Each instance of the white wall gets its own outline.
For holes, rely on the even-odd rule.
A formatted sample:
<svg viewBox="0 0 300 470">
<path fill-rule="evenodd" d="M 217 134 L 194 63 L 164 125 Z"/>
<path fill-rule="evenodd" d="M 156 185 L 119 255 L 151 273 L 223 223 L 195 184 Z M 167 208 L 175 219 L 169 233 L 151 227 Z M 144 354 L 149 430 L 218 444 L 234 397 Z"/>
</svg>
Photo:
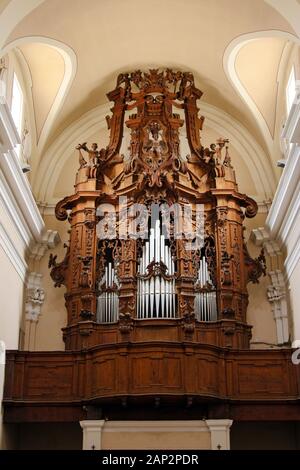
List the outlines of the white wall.
<svg viewBox="0 0 300 470">
<path fill-rule="evenodd" d="M 15 145 L 20 141 L 5 98 L 0 92 L 0 303 L 0 342 L 7 349 L 18 349 L 19 343 L 19 335 L 22 319 L 26 278 L 28 271 L 27 257 L 34 246 L 40 242 L 44 228 L 44 224 L 34 200 L 28 181 L 23 173 L 18 157 L 14 151 Z M 7 436 L 2 421 L 2 409 L 0 415 L 0 449 L 6 447 Z M 0 404 L 2 401 L 5 367 L 2 354 L 0 369 Z"/>
<path fill-rule="evenodd" d="M 285 255 L 284 270 L 289 298 L 291 333 L 291 339 L 294 346 L 300 345 L 300 295 L 299 291 L 300 269 L 300 80 L 298 75 L 296 83 L 296 92 L 295 99 L 286 121 L 282 135 L 286 151 L 285 156 L 285 164 L 271 208 L 266 221 L 266 227 L 270 235 L 271 239 L 277 242 L 281 251 Z"/>
</svg>

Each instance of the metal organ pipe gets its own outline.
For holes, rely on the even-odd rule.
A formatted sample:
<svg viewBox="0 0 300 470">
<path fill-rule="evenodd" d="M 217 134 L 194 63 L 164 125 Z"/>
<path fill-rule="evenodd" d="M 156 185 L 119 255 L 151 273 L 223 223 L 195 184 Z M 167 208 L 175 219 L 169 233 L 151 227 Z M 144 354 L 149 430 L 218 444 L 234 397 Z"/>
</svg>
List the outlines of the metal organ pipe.
<svg viewBox="0 0 300 470">
<path fill-rule="evenodd" d="M 151 276 L 147 279 L 139 276 L 138 285 L 138 289 L 137 298 L 141 300 L 138 304 L 137 315 L 138 319 L 148 318 L 146 319 L 157 318 L 174 318 L 176 315 L 175 306 L 176 308 L 175 279 L 165 279 L 160 271 L 162 268 L 162 264 L 166 266 L 166 275 L 174 275 L 174 261 L 172 260 L 170 247 L 166 242 L 164 235 L 161 232 L 160 220 L 156 219 L 154 228 L 150 228 L 150 234 L 149 241 L 145 242 L 141 256 L 139 260 L 139 274 L 142 276 Z M 155 263 L 153 271 L 149 271 L 149 264 Z"/>
<path fill-rule="evenodd" d="M 118 307 L 119 301 L 117 291 L 116 293 L 115 287 L 118 286 L 118 281 L 112 262 L 109 262 L 105 269 L 104 274 L 99 284 L 100 294 L 97 299 L 97 323 L 113 323 L 118 321 Z"/>
<path fill-rule="evenodd" d="M 208 265 L 204 255 L 200 260 L 196 285 L 199 289 L 195 296 L 195 314 L 197 319 L 201 321 L 213 321 L 217 320 L 217 312 L 216 291 L 213 285 L 211 277 L 208 269 Z"/>
</svg>

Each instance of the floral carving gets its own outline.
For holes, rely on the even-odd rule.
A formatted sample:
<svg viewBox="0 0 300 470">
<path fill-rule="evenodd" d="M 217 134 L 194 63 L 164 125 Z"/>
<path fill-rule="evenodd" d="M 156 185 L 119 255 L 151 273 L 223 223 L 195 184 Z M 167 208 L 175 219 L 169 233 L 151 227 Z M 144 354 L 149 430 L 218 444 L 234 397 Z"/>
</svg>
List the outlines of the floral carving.
<svg viewBox="0 0 300 470">
<path fill-rule="evenodd" d="M 67 277 L 68 265 L 70 253 L 69 248 L 66 253 L 65 257 L 63 261 L 59 263 L 57 263 L 56 258 L 57 260 L 57 255 L 50 254 L 49 259 L 48 266 L 49 270 L 51 267 L 50 275 L 54 282 L 55 287 L 60 287 L 61 285 L 65 285 L 66 287 Z"/>
</svg>

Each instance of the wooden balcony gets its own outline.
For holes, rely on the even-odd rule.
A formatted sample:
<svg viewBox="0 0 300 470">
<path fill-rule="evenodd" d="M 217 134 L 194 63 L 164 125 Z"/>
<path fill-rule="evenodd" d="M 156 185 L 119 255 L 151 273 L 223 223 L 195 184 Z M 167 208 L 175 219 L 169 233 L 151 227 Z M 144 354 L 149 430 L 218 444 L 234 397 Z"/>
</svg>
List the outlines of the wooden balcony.
<svg viewBox="0 0 300 470">
<path fill-rule="evenodd" d="M 236 350 L 189 342 L 171 342 L 158 341 L 151 343 L 146 342 L 107 344 L 90 349 L 84 352 L 67 351 L 39 352 L 8 351 L 4 396 L 4 419 L 8 422 L 47 421 L 75 421 L 87 417 L 90 410 L 113 419 L 114 416 L 135 416 L 136 410 L 143 410 L 143 416 L 154 416 L 159 408 L 159 416 L 190 417 L 197 419 L 201 417 L 228 417 L 238 420 L 279 420 L 300 420 L 300 367 L 291 362 L 291 349 L 255 350 Z"/>
</svg>

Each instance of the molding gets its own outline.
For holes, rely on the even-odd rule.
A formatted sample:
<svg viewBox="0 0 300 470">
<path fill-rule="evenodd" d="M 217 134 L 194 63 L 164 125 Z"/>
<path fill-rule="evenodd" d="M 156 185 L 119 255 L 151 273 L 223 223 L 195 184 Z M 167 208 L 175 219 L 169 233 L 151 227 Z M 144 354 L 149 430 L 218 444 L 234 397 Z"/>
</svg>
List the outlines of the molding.
<svg viewBox="0 0 300 470">
<path fill-rule="evenodd" d="M 37 205 L 42 216 L 46 216 L 48 215 L 55 216 L 55 208 L 58 201 L 59 203 L 59 199 L 58 198 L 54 198 L 56 199 L 53 199 L 53 203 L 50 204 L 38 202 Z"/>
<path fill-rule="evenodd" d="M 40 241 L 30 248 L 30 252 L 29 257 L 34 260 L 40 261 L 41 259 L 45 254 L 48 249 L 51 249 L 58 245 L 61 241 L 60 236 L 58 232 L 53 230 L 47 230 L 43 235 Z"/>
<path fill-rule="evenodd" d="M 15 200 L 33 237 L 38 240 L 44 228 L 44 223 L 39 212 L 31 191 L 29 183 L 22 170 L 20 161 L 14 150 L 14 146 L 21 141 L 20 140 L 14 125 L 10 111 L 4 96 L 2 96 L 0 109 L 6 111 L 0 113 L 0 122 L 4 123 L 0 129 L 0 137 L 2 141 L 6 142 L 5 151 L 1 150 L 0 169 L 10 190 L 10 198 L 13 205 L 16 205 L 14 201 Z M 6 200 L 6 205 L 9 203 Z"/>
<path fill-rule="evenodd" d="M 276 261 L 276 270 L 280 265 L 282 253 L 279 246 L 277 242 L 271 239 L 269 234 L 267 230 L 263 227 L 259 227 L 252 230 L 250 237 L 256 246 L 262 246 L 266 253 L 270 258 L 276 258 L 275 263 Z"/>
<path fill-rule="evenodd" d="M 22 256 L 21 257 L 13 242 L 9 237 L 1 222 L 0 223 L 0 245 L 15 269 L 22 281 L 25 282 L 27 269 L 27 264 Z"/>
<path fill-rule="evenodd" d="M 5 97 L 1 96 L 0 115 L 1 131 L 0 135 L 1 141 L 6 142 L 6 146 L 1 148 L 0 161 L 0 199 L 19 237 L 24 243 L 24 250 L 18 250 L 10 236 L 9 232 L 1 222 L 0 237 L 0 243 L 5 252 L 23 282 L 26 276 L 27 266 L 25 259 L 25 246 L 28 250 L 37 243 L 48 245 L 50 236 L 48 232 L 43 235 L 45 226 L 36 204 L 28 181 L 21 169 L 20 161 L 14 150 L 14 146 L 18 143 L 18 138 Z M 33 250 L 32 255 L 37 257 L 39 250 Z"/>
<path fill-rule="evenodd" d="M 32 193 L 28 180 L 24 175 L 21 168 L 20 163 L 16 154 L 12 149 L 9 153 L 6 153 L 1 156 L 0 168 L 1 168 L 7 183 L 21 211 L 33 238 L 38 242 L 44 229 L 44 223 L 40 214 Z"/>
<path fill-rule="evenodd" d="M 269 200 L 261 201 L 256 201 L 258 206 L 258 213 L 269 213 L 270 207 L 271 209 L 272 201 L 270 198 Z"/>
<path fill-rule="evenodd" d="M 283 345 L 289 343 L 289 335 L 288 312 L 286 296 L 286 288 L 283 274 L 281 270 L 276 270 L 274 271 L 269 271 L 268 274 L 272 284 L 268 286 L 267 291 L 268 300 L 271 305 L 272 310 L 274 319 L 276 324 L 277 340 L 277 345 Z"/>
<path fill-rule="evenodd" d="M 31 234 L 26 223 L 23 215 L 20 210 L 10 189 L 5 180 L 3 173 L 0 168 L 0 199 L 6 211 L 15 227 L 16 231 L 23 241 L 27 247 L 29 246 L 31 239 Z"/>
<path fill-rule="evenodd" d="M 250 237 L 256 246 L 262 246 L 265 242 L 269 240 L 269 235 L 267 231 L 266 231 L 264 227 L 259 227 L 257 228 L 252 230 L 251 233 Z"/>
<path fill-rule="evenodd" d="M 287 277 L 289 280 L 294 270 L 298 264 L 300 259 L 300 236 L 299 236 L 296 243 L 293 247 L 293 248 L 291 252 L 287 257 L 284 263 Z"/>
<path fill-rule="evenodd" d="M 294 192 L 290 204 L 286 213 L 284 217 L 282 225 L 279 230 L 278 235 L 280 239 L 285 242 L 288 238 L 291 232 L 295 229 L 295 225 L 300 219 L 300 180 L 294 190 Z M 300 232 L 299 227 L 298 230 Z"/>
<path fill-rule="evenodd" d="M 278 240 L 279 246 L 284 246 L 288 254 L 284 264 L 286 272 L 287 279 L 289 279 L 300 260 L 300 228 L 299 224 L 300 216 L 300 146 L 293 144 L 290 152 L 271 208 L 266 221 L 266 228 L 270 233 L 271 239 Z"/>
<path fill-rule="evenodd" d="M 279 238 L 280 234 L 279 232 L 282 232 L 287 213 L 291 210 L 291 202 L 295 194 L 300 178 L 300 146 L 293 144 L 280 179 L 266 222 L 266 227 L 269 231 L 273 239 Z M 282 239 L 282 243 L 286 240 Z"/>
<path fill-rule="evenodd" d="M 106 421 L 103 431 L 111 433 L 120 432 L 188 432 L 208 432 L 208 428 L 204 420 L 197 420 L 193 421 L 183 420 L 166 421 Z"/>
<path fill-rule="evenodd" d="M 19 135 L 15 125 L 8 105 L 6 99 L 3 95 L 0 95 L 0 149 L 1 153 L 6 153 L 17 145 L 21 143 Z"/>
</svg>

